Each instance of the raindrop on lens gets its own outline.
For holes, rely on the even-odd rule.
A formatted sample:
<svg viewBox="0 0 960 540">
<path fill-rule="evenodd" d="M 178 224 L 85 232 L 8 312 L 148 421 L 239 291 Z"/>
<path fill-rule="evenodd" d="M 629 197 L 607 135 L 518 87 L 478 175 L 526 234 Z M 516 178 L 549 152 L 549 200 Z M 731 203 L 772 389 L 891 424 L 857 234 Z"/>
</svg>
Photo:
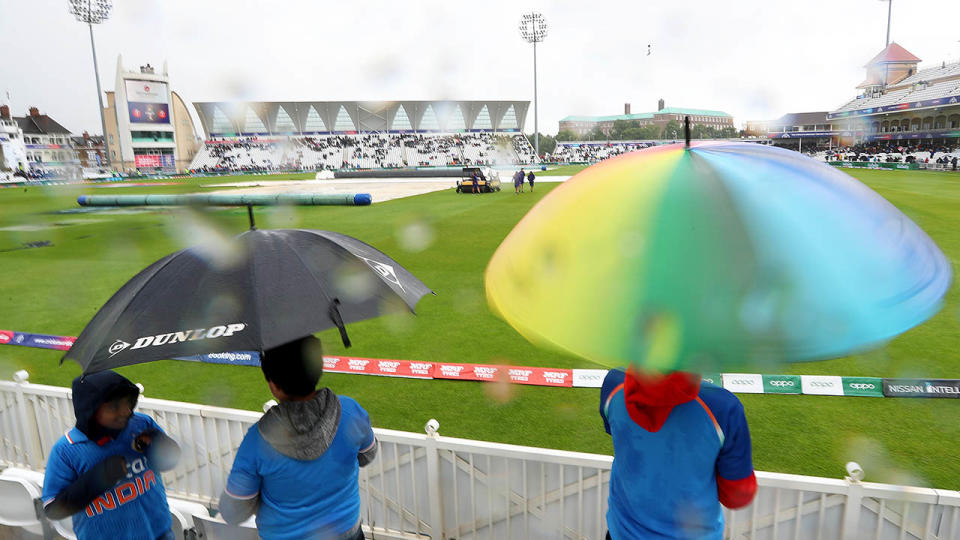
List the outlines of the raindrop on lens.
<svg viewBox="0 0 960 540">
<path fill-rule="evenodd" d="M 218 321 L 235 320 L 240 312 L 240 302 L 233 295 L 221 294 L 210 300 L 206 307 L 204 320 L 213 320 Z"/>
<path fill-rule="evenodd" d="M 370 298 L 376 290 L 376 278 L 370 274 L 369 270 L 357 265 L 350 264 L 342 266 L 336 276 L 334 285 L 339 294 L 343 296 L 345 300 L 356 302 L 362 302 Z"/>
<path fill-rule="evenodd" d="M 496 380 L 482 383 L 485 395 L 491 400 L 499 404 L 504 404 L 509 402 L 515 397 L 516 393 L 515 385 L 511 383 L 503 368 L 498 373 Z"/>
<path fill-rule="evenodd" d="M 176 220 L 173 231 L 181 245 L 193 248 L 193 252 L 200 258 L 215 269 L 223 270 L 233 268 L 242 263 L 245 256 L 241 243 L 236 239 L 221 232 L 210 222 L 205 220 L 193 211 L 180 214 L 183 219 Z"/>
<path fill-rule="evenodd" d="M 431 246 L 435 239 L 435 234 L 433 228 L 429 225 L 421 221 L 415 221 L 402 227 L 397 233 L 399 246 L 406 251 L 411 252 L 419 252 L 423 251 Z"/>
</svg>

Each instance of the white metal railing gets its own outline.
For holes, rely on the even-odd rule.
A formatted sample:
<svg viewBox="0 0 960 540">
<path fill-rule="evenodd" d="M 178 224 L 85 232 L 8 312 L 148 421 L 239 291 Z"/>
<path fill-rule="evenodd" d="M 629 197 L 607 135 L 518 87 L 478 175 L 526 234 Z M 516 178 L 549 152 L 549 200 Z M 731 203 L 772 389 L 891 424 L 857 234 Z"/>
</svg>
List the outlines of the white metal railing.
<svg viewBox="0 0 960 540">
<path fill-rule="evenodd" d="M 428 435 L 375 428 L 380 447 L 376 461 L 360 471 L 363 521 L 379 538 L 534 539 L 603 540 L 606 531 L 605 517 L 612 457 L 437 436 L 434 425 L 428 424 Z M 757 472 L 759 491 L 752 505 L 736 511 L 725 510 L 727 539 L 960 539 L 960 492 L 773 473 Z M 214 507 L 245 431 L 259 419 L 260 413 L 142 397 L 138 409 L 152 416 L 183 448 L 182 460 L 175 469 L 162 476 L 169 495 Z M 0 381 L 0 466 L 22 467 L 40 471 L 54 442 L 74 423 L 70 389 L 28 383 L 23 371 L 12 382 Z"/>
</svg>

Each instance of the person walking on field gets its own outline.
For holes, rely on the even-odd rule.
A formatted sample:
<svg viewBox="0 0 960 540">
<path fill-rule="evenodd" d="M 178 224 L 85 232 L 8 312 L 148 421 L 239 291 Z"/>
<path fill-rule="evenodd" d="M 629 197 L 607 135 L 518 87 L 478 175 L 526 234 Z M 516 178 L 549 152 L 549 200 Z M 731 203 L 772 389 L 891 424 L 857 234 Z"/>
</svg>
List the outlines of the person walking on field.
<svg viewBox="0 0 960 540">
<path fill-rule="evenodd" d="M 602 385 L 599 411 L 606 431 L 613 438 L 614 458 L 611 472 L 607 519 L 609 540 L 653 539 L 721 539 L 725 528 L 721 505 L 734 509 L 748 505 L 756 494 L 757 486 L 752 461 L 750 436 L 742 404 L 730 391 L 702 381 L 700 376 L 678 371 L 667 374 L 642 373 L 631 369 L 610 369 Z"/>
<path fill-rule="evenodd" d="M 513 175 L 513 179 L 515 190 L 515 194 L 519 194 L 521 190 L 521 187 L 523 183 L 523 175 L 522 171 L 518 171 Z"/>
<path fill-rule="evenodd" d="M 74 532 L 80 540 L 111 538 L 139 540 L 173 540 L 172 521 L 162 480 L 159 473 L 174 468 L 180 456 L 180 446 L 169 437 L 150 416 L 134 412 L 140 389 L 124 377 L 112 371 L 102 371 L 78 377 L 72 382 L 72 399 L 77 424 L 54 444 L 46 465 L 42 495 L 44 513 L 48 519 L 57 520 L 72 516 Z"/>
<path fill-rule="evenodd" d="M 367 412 L 352 398 L 335 395 L 328 387 L 317 389 L 323 366 L 320 339 L 310 336 L 265 351 L 261 365 L 268 387 L 279 403 L 268 410 L 258 422 L 248 430 L 238 450 L 219 504 L 222 517 L 230 524 L 240 523 L 255 513 L 258 532 L 262 539 L 362 540 L 358 470 L 373 461 L 377 451 L 377 443 Z"/>
<path fill-rule="evenodd" d="M 535 175 L 533 171 L 532 170 L 527 174 L 527 178 L 530 187 L 531 193 L 534 191 L 534 187 Z"/>
</svg>

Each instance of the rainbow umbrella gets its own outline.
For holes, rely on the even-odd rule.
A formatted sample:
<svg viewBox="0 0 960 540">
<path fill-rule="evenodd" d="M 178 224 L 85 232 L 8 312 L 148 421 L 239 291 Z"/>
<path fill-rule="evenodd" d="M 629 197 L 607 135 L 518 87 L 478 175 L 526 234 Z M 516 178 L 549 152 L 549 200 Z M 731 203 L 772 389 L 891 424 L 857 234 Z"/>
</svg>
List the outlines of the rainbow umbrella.
<svg viewBox="0 0 960 540">
<path fill-rule="evenodd" d="M 887 201 L 847 174 L 797 153 L 759 144 L 719 142 L 656 147 L 611 159 L 584 170 L 553 190 L 522 219 L 494 254 L 486 271 L 487 299 L 494 310 L 529 340 L 558 348 L 612 367 L 629 363 L 649 369 L 710 369 L 770 361 L 803 361 L 836 357 L 874 347 L 936 314 L 952 277 L 949 263 L 935 244 L 919 227 Z"/>
</svg>

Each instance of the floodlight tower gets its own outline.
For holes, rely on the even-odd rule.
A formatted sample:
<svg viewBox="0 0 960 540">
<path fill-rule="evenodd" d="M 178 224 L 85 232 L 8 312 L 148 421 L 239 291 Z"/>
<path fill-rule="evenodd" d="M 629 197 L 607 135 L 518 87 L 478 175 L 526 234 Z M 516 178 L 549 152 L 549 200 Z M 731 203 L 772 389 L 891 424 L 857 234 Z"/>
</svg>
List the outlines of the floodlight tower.
<svg viewBox="0 0 960 540">
<path fill-rule="evenodd" d="M 80 22 L 87 24 L 89 30 L 97 90 L 97 93 L 103 140 L 103 155 L 105 163 L 109 167 L 111 163 L 107 142 L 104 112 L 97 60 L 92 25 L 102 23 L 108 19 L 112 8 L 112 0 L 69 0 L 69 12 Z"/>
<path fill-rule="evenodd" d="M 892 0 L 879 0 L 882 2 L 888 2 L 888 18 L 887 25 L 886 40 L 885 47 L 889 45 L 890 41 L 890 28 L 891 24 L 892 4 Z"/>
<path fill-rule="evenodd" d="M 535 147 L 536 158 L 539 159 L 538 103 L 537 88 L 537 73 L 536 50 L 536 43 L 544 41 L 547 34 L 547 24 L 545 19 L 540 13 L 532 12 L 523 15 L 519 24 L 519 30 L 523 39 L 529 43 L 533 43 L 534 71 L 534 93 Z"/>
</svg>

